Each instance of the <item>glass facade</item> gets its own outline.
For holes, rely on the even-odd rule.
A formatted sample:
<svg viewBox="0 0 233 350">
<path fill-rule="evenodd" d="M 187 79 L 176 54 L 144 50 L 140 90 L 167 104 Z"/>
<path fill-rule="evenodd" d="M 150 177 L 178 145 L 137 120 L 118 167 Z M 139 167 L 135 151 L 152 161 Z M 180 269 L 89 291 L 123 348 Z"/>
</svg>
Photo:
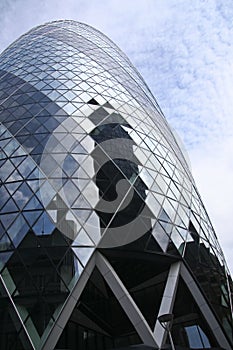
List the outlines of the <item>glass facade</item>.
<svg viewBox="0 0 233 350">
<path fill-rule="evenodd" d="M 174 313 L 172 335 L 175 345 L 187 348 L 232 348 L 232 309 L 231 296 L 232 284 L 222 251 L 193 179 L 185 153 L 171 130 L 158 105 L 142 78 L 119 48 L 100 32 L 86 25 L 72 21 L 56 21 L 34 28 L 11 45 L 0 55 L 0 144 L 1 148 L 0 229 L 0 318 L 2 322 L 0 329 L 0 348 L 8 350 L 30 350 L 73 349 L 92 350 L 119 349 L 140 344 L 158 348 L 170 342 L 157 320 L 159 314 Z"/>
</svg>

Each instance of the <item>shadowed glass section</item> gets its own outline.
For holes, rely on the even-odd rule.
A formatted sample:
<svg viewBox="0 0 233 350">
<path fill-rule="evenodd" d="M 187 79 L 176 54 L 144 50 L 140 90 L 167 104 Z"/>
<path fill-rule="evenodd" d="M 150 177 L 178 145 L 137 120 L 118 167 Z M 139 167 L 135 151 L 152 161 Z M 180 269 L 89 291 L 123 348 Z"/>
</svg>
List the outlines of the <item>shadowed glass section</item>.
<svg viewBox="0 0 233 350">
<path fill-rule="evenodd" d="M 120 251 L 112 250 L 100 250 L 105 255 L 124 284 L 137 305 L 142 313 L 151 329 L 153 330 L 157 319 L 158 313 L 167 278 L 170 265 L 174 260 L 172 257 L 161 257 L 161 255 L 153 256 L 147 253 L 142 253 L 139 248 L 140 246 L 139 241 L 138 244 L 131 244 L 131 249 L 121 249 Z"/>
<path fill-rule="evenodd" d="M 125 346 L 142 343 L 121 306 L 97 269 L 95 269 L 91 276 L 89 281 L 64 330 L 56 346 L 58 348 L 68 348 L 72 350 L 79 348 L 89 350 L 96 349 L 100 350 L 115 349 L 119 349 Z"/>
<path fill-rule="evenodd" d="M 0 281 L 0 315 L 1 319 L 0 336 L 0 345 L 1 349 L 8 350 L 31 350 L 31 346 L 26 336 L 25 332 L 14 308 L 4 287 Z"/>
<path fill-rule="evenodd" d="M 196 304 L 182 279 L 180 279 L 177 292 L 176 299 L 173 310 L 174 318 L 172 330 L 172 334 L 175 345 L 184 346 L 182 347 L 201 349 L 214 347 L 218 348 L 218 345 L 215 339 L 214 335 L 210 330 L 206 321 L 203 317 L 200 310 Z"/>
</svg>

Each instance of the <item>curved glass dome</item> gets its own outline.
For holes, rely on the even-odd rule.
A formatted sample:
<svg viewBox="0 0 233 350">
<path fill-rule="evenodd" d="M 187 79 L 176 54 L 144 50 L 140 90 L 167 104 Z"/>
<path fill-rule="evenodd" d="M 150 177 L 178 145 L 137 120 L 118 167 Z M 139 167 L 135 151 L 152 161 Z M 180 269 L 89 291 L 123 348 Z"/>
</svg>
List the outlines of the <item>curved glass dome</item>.
<svg viewBox="0 0 233 350">
<path fill-rule="evenodd" d="M 138 343 L 154 347 L 166 344 L 166 333 L 156 319 L 159 315 L 173 312 L 174 318 L 172 333 L 175 344 L 189 348 L 220 347 L 231 349 L 232 339 L 232 318 L 228 272 L 221 248 L 197 190 L 185 157 L 158 105 L 142 78 L 119 48 L 101 33 L 87 25 L 72 21 L 56 21 L 34 28 L 15 42 L 0 55 L 0 86 L 1 182 L 0 289 L 1 295 L 0 318 L 5 320 L 0 333 L 0 348 L 5 349 L 44 349 L 61 348 L 94 350 L 99 349 L 118 349 Z"/>
</svg>

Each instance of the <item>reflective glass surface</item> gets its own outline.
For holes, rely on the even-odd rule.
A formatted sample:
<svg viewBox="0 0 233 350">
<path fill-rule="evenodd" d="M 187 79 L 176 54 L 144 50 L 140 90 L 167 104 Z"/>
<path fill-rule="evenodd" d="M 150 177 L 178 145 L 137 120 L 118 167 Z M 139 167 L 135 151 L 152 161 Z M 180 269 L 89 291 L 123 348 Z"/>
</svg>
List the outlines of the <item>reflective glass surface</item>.
<svg viewBox="0 0 233 350">
<path fill-rule="evenodd" d="M 226 337 L 232 343 L 231 281 L 222 251 L 193 179 L 187 160 L 161 111 L 142 78 L 119 48 L 105 36 L 87 25 L 71 21 L 56 21 L 33 29 L 21 37 L 0 55 L 0 124 L 1 170 L 0 207 L 0 261 L 2 313 L 6 316 L 7 304 L 12 306 L 11 317 L 4 316 L 9 327 L 2 328 L 0 335 L 0 348 L 12 350 L 30 349 L 30 340 L 36 349 L 42 349 L 45 339 L 56 323 L 57 318 L 90 260 L 97 250 L 103 252 L 123 281 L 153 330 L 169 269 L 173 261 L 183 260 L 192 273 L 215 315 Z M 121 256 L 122 251 L 130 251 L 132 260 L 125 265 L 129 275 L 136 254 L 141 254 L 137 266 L 150 259 L 142 273 L 154 278 L 154 283 L 146 286 L 147 280 L 137 279 L 136 272 L 127 280 L 118 257 L 113 259 L 111 254 Z M 99 328 L 94 337 L 97 350 L 106 342 L 106 349 L 114 345 L 123 329 L 116 335 L 99 335 Z M 136 344 L 141 340 L 126 319 L 126 344 Z M 187 325 L 184 329 L 192 346 L 193 334 L 197 331 L 205 346 L 207 341 L 201 328 Z M 78 342 L 84 342 L 86 329 L 82 323 L 72 324 L 77 306 L 74 310 L 66 330 L 79 329 L 82 335 Z M 159 295 L 153 316 L 143 298 L 157 291 Z M 156 265 L 156 274 L 151 273 L 153 262 L 158 264 L 158 257 L 169 259 L 160 265 L 165 266 L 161 274 Z M 89 308 L 88 286 L 81 299 Z M 92 335 L 90 328 L 86 335 L 91 343 Z M 135 291 L 130 283 L 131 278 L 135 280 Z M 63 333 L 60 343 L 66 347 Z M 29 346 L 24 339 L 29 339 Z"/>
</svg>

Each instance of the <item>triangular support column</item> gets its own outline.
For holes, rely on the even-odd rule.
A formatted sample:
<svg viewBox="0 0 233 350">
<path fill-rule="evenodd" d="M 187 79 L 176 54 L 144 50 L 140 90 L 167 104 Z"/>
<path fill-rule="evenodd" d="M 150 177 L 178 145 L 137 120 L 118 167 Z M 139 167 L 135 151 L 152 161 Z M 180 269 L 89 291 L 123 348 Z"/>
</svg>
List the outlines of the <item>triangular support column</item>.
<svg viewBox="0 0 233 350">
<path fill-rule="evenodd" d="M 162 315 L 172 313 L 174 303 L 176 295 L 178 284 L 181 265 L 181 262 L 177 262 L 173 264 L 172 264 L 170 268 L 165 288 L 159 310 L 158 317 Z M 167 336 L 166 331 L 161 325 L 157 318 L 154 330 L 154 336 L 160 348 L 163 346 Z"/>
<path fill-rule="evenodd" d="M 97 252 L 96 263 L 98 269 L 104 278 L 106 282 L 114 294 L 126 314 L 140 337 L 142 341 L 145 345 L 150 346 L 156 349 L 158 346 L 154 338 L 153 334 L 144 317 L 134 301 L 126 288 L 120 279 L 111 265 L 106 259 L 103 255 Z"/>
</svg>

